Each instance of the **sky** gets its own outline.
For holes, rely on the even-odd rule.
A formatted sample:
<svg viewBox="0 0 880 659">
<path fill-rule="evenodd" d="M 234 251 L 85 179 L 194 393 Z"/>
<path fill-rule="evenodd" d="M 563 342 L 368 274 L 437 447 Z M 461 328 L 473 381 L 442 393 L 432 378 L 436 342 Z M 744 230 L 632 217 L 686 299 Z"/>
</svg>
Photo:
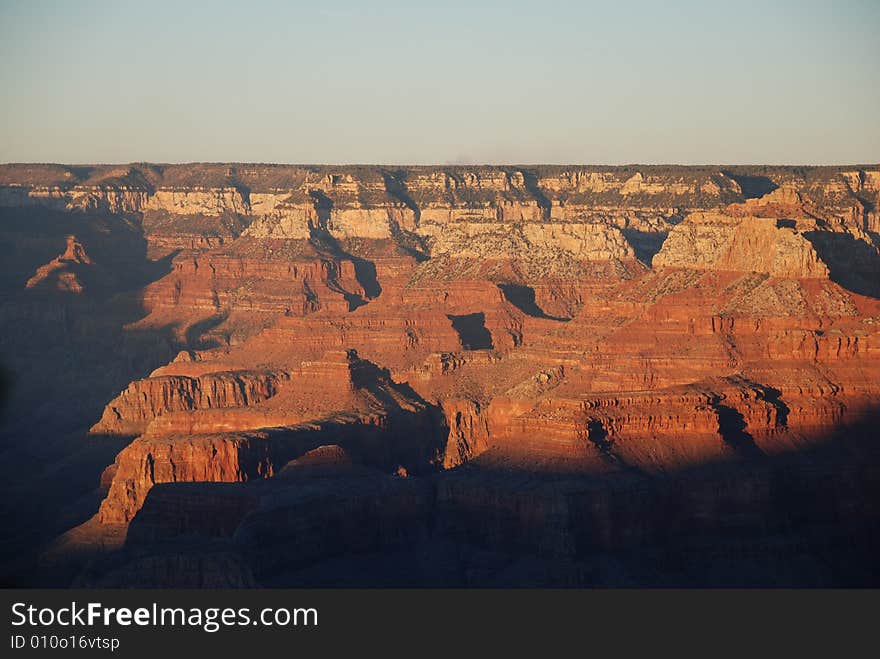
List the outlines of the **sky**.
<svg viewBox="0 0 880 659">
<path fill-rule="evenodd" d="M 603 1 L 459 2 L 238 0 L 233 2 L 142 0 L 0 0 L 0 162 L 124 163 L 129 162 L 235 162 L 429 164 L 519 163 L 850 164 L 880 162 L 880 0 Z"/>
</svg>

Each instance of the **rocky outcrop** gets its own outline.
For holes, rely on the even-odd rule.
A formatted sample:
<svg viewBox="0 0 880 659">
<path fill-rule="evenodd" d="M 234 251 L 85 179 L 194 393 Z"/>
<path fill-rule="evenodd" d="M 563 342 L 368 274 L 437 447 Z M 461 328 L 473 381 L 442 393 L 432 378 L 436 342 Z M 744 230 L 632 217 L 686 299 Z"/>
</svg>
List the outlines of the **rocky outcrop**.
<svg viewBox="0 0 880 659">
<path fill-rule="evenodd" d="M 443 466 L 448 469 L 465 463 L 475 458 L 489 449 L 490 443 L 490 436 L 489 423 L 485 409 L 477 401 L 465 400 L 446 400 L 442 405 L 448 428 L 448 437 L 445 449 Z"/>
<path fill-rule="evenodd" d="M 83 245 L 72 235 L 67 237 L 67 244 L 64 252 L 45 265 L 39 267 L 35 273 L 26 283 L 26 288 L 51 290 L 74 293 L 82 293 L 84 289 L 84 284 L 81 277 L 81 267 L 94 265 Z"/>
<path fill-rule="evenodd" d="M 256 478 L 268 478 L 273 474 L 274 466 L 267 434 L 206 436 L 181 442 L 172 437 L 138 439 L 120 453 L 116 461 L 116 471 L 107 495 L 98 513 L 98 520 L 103 524 L 124 524 L 130 522 L 143 503 L 148 492 L 156 483 L 183 482 L 242 482 Z"/>
<path fill-rule="evenodd" d="M 827 265 L 822 262 L 809 240 L 796 228 L 789 227 L 772 218 L 747 217 L 732 217 L 718 214 L 694 213 L 671 231 L 659 253 L 653 258 L 653 268 L 674 267 L 756 272 L 779 277 L 812 278 L 826 278 L 829 274 Z"/>
<path fill-rule="evenodd" d="M 177 375 L 159 376 L 133 382 L 106 407 L 102 419 L 89 430 L 94 434 L 137 435 L 145 431 L 150 421 L 164 414 L 175 411 L 237 407 L 245 407 L 267 400 L 276 394 L 282 383 L 290 377 L 287 373 L 238 371 L 238 372 L 213 373 L 192 377 Z"/>
</svg>

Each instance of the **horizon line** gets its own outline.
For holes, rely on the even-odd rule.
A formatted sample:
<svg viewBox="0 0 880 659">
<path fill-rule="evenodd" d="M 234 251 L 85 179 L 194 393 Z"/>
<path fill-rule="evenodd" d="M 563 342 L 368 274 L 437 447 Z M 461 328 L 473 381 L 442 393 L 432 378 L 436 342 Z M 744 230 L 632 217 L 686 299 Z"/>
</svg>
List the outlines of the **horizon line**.
<svg viewBox="0 0 880 659">
<path fill-rule="evenodd" d="M 696 163 L 658 162 L 595 163 L 585 162 L 452 162 L 410 163 L 400 162 L 281 162 L 236 160 L 172 161 L 133 160 L 135 161 L 103 162 L 22 161 L 10 161 L 0 163 L 1 167 L 27 165 L 82 167 L 99 167 L 147 165 L 168 166 L 209 165 L 244 165 L 306 167 L 540 167 L 544 166 L 559 167 L 607 167 L 612 168 L 635 167 L 788 167 L 793 168 L 818 167 L 880 167 L 880 161 L 802 163 L 757 162 L 745 163 L 704 162 Z"/>
</svg>

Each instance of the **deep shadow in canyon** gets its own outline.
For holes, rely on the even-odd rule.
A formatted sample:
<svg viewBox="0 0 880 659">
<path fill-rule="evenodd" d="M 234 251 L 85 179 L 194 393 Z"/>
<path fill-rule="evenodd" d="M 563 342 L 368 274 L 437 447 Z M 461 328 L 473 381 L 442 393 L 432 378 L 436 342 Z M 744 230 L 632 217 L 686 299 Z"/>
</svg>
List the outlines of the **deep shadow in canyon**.
<svg viewBox="0 0 880 659">
<path fill-rule="evenodd" d="M 535 297 L 535 292 L 532 287 L 511 283 L 499 283 L 498 285 L 507 300 L 525 314 L 536 318 L 540 318 L 552 320 L 565 321 L 569 319 L 548 315 L 537 305 Z"/>
<path fill-rule="evenodd" d="M 321 190 L 313 190 L 311 194 L 318 217 L 318 225 L 310 227 L 310 241 L 319 253 L 324 253 L 333 259 L 348 260 L 353 263 L 356 277 L 364 292 L 366 299 L 357 294 L 348 293 L 339 289 L 346 297 L 352 310 L 364 305 L 370 300 L 378 298 L 382 291 L 377 276 L 375 264 L 368 260 L 354 255 L 345 250 L 339 242 L 327 229 L 330 220 L 333 203 Z"/>
<path fill-rule="evenodd" d="M 735 173 L 729 170 L 721 172 L 735 181 L 740 186 L 744 199 L 751 199 L 759 198 L 775 190 L 779 187 L 772 179 L 766 176 L 758 175 L 750 175 L 739 173 Z"/>
<path fill-rule="evenodd" d="M 453 328 L 458 334 L 464 350 L 476 350 L 493 349 L 493 344 L 491 335 L 485 325 L 485 314 L 481 312 L 459 315 L 449 315 Z"/>
<path fill-rule="evenodd" d="M 664 241 L 668 235 L 668 231 L 660 231 L 654 232 L 640 231 L 636 229 L 628 228 L 623 230 L 624 235 L 632 247 L 637 259 L 646 265 L 650 266 L 653 258 L 660 250 Z"/>
<path fill-rule="evenodd" d="M 812 231 L 805 234 L 819 256 L 828 266 L 830 278 L 841 286 L 858 294 L 880 298 L 880 256 L 868 243 L 858 240 L 847 234 Z"/>
<path fill-rule="evenodd" d="M 0 210 L 0 270 L 1 321 L 0 360 L 5 377 L 4 408 L 15 412 L 3 415 L 0 441 L 3 487 L 2 522 L 6 535 L 0 552 L 1 580 L 8 583 L 20 564 L 33 559 L 33 554 L 44 542 L 75 523 L 94 505 L 96 485 L 103 469 L 128 442 L 124 438 L 86 437 L 89 421 L 99 418 L 104 404 L 130 381 L 144 376 L 170 359 L 181 346 L 174 337 L 173 326 L 152 331 L 126 327 L 146 315 L 138 291 L 170 272 L 172 255 L 156 261 L 147 258 L 146 242 L 137 220 L 94 214 L 75 214 L 28 208 Z M 63 253 L 69 235 L 75 235 L 100 271 L 100 278 L 78 277 L 84 286 L 83 294 L 73 296 L 25 285 L 38 269 Z M 61 264 L 74 269 L 79 264 Z"/>
<path fill-rule="evenodd" d="M 873 437 L 880 410 L 873 409 L 857 423 L 843 427 L 804 450 L 771 456 L 752 455 L 655 474 L 623 470 L 610 474 L 574 474 L 545 467 L 527 468 L 487 455 L 456 469 L 401 478 L 363 464 L 308 464 L 286 469 L 271 479 L 244 483 L 168 483 L 154 486 L 131 526 L 124 549 L 92 560 L 72 582 L 80 586 L 131 586 L 160 585 L 253 587 L 877 587 L 875 556 L 880 544 L 880 458 Z M 600 430 L 596 429 L 596 445 L 585 450 L 604 451 Z M 167 582 L 169 571 L 177 581 Z"/>
</svg>

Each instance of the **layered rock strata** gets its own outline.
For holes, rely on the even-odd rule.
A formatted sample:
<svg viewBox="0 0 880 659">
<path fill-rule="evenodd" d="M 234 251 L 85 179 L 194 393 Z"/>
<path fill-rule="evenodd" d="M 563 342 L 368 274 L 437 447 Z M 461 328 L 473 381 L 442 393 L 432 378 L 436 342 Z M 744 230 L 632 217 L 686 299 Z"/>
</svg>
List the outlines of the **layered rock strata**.
<svg viewBox="0 0 880 659">
<path fill-rule="evenodd" d="M 101 477 L 106 494 L 95 517 L 63 537 L 54 551 L 102 552 L 113 561 L 79 575 L 87 583 L 211 583 L 227 568 L 233 585 L 312 583 L 341 565 L 339 574 L 354 574 L 361 559 L 381 573 L 375 555 L 396 556 L 429 582 L 492 583 L 478 572 L 481 552 L 494 552 L 494 566 L 532 556 L 541 566 L 568 565 L 542 582 L 595 583 L 589 564 L 600 553 L 673 545 L 661 511 L 681 507 L 676 529 L 693 540 L 702 532 L 725 535 L 729 509 L 752 533 L 763 524 L 784 536 L 784 523 L 765 510 L 781 506 L 819 525 L 860 524 L 852 509 L 876 483 L 875 454 L 863 446 L 880 400 L 880 261 L 877 210 L 880 169 L 864 168 L 313 167 L 234 165 L 68 167 L 0 166 L 3 240 L 23 254 L 8 263 L 6 320 L 55 317 L 66 345 L 79 346 L 93 333 L 93 310 L 119 322 L 113 337 L 160 337 L 161 350 L 138 341 L 118 350 L 134 364 L 81 423 L 93 442 L 129 441 Z M 836 512 L 790 502 L 827 477 L 834 483 Z M 847 477 L 832 476 L 817 463 L 838 444 L 843 428 L 853 428 L 852 444 L 831 462 Z M 69 369 L 105 359 L 97 345 L 88 355 L 76 347 Z M 424 574 L 411 563 L 425 551 L 436 559 Z M 130 250 L 113 254 L 123 235 Z"/>
</svg>

